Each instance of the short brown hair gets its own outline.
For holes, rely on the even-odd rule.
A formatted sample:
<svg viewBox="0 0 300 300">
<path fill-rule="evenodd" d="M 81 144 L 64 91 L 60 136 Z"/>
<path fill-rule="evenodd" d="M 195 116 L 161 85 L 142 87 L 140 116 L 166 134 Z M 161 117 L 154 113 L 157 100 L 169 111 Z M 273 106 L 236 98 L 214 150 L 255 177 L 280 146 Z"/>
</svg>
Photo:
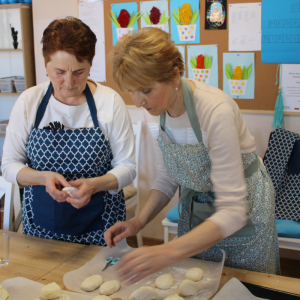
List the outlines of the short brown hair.
<svg viewBox="0 0 300 300">
<path fill-rule="evenodd" d="M 74 55 L 79 62 L 86 60 L 92 65 L 92 61 L 95 54 L 95 47 L 97 40 L 96 36 L 90 28 L 84 23 L 80 20 L 76 18 L 72 17 L 67 17 L 63 19 L 59 19 L 52 21 L 44 31 L 43 36 L 41 42 L 43 45 L 42 51 L 44 59 L 46 65 L 50 60 L 50 56 L 58 51 L 64 51 L 70 54 Z"/>
<path fill-rule="evenodd" d="M 126 88 L 143 88 L 150 87 L 155 82 L 168 82 L 175 78 L 176 74 L 173 69 L 177 66 L 181 77 L 184 71 L 184 65 L 181 53 L 179 51 L 171 39 L 171 35 L 161 29 L 150 27 L 146 27 L 134 33 L 126 35 L 119 40 L 110 55 L 111 55 L 112 72 L 114 80 L 122 92 Z"/>
</svg>

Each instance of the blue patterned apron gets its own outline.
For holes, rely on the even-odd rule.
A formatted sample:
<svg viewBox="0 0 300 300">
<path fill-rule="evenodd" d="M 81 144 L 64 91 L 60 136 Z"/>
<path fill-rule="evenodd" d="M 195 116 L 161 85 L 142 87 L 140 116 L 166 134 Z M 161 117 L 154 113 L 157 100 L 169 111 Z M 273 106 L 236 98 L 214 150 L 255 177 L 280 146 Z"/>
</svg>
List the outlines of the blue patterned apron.
<svg viewBox="0 0 300 300">
<path fill-rule="evenodd" d="M 26 146 L 29 167 L 35 170 L 56 172 L 63 175 L 69 181 L 84 178 L 92 178 L 102 176 L 112 169 L 111 163 L 113 156 L 109 141 L 99 127 L 94 99 L 87 84 L 85 94 L 93 122 L 95 128 L 49 130 L 39 129 L 38 127 L 43 117 L 52 92 L 52 85 L 51 83 L 39 106 L 34 127 L 29 136 Z M 83 244 L 106 245 L 102 234 L 116 222 L 125 220 L 125 204 L 123 190 L 113 196 L 108 191 L 99 192 L 91 196 L 90 202 L 80 209 L 76 209 L 67 202 L 59 203 L 52 198 L 46 191 L 44 186 L 26 186 L 24 190 L 24 199 L 22 212 L 23 218 L 23 230 L 25 234 L 52 239 L 68 241 Z"/>
<path fill-rule="evenodd" d="M 255 153 L 242 154 L 242 159 L 248 194 L 246 199 L 248 203 L 248 220 L 246 226 L 234 234 L 220 241 L 207 250 L 194 257 L 200 259 L 214 261 L 221 261 L 222 257 L 221 248 L 226 252 L 225 266 L 280 275 L 278 240 L 275 221 L 274 206 L 274 191 L 272 183 L 264 167 Z M 164 163 L 169 176 L 182 187 L 180 201 L 182 208 L 178 224 L 178 237 L 185 234 L 215 213 L 213 184 L 210 178 L 211 166 L 208 149 L 203 142 L 201 129 L 195 106 L 192 90 L 188 82 L 181 80 L 185 105 L 190 122 L 198 141 L 196 144 L 174 144 L 164 131 L 165 121 L 165 113 L 161 115 L 158 143 L 163 155 Z"/>
</svg>

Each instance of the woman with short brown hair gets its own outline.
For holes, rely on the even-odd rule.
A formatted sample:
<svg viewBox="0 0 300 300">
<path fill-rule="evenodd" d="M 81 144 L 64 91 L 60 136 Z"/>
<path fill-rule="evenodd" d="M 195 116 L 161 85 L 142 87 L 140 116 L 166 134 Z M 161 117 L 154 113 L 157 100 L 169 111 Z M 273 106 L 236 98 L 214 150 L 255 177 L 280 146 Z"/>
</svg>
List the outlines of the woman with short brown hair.
<svg viewBox="0 0 300 300">
<path fill-rule="evenodd" d="M 5 179 L 25 188 L 23 204 L 23 232 L 30 235 L 85 244 L 106 245 L 102 233 L 116 222 L 125 220 L 125 203 L 122 189 L 135 179 L 134 138 L 130 118 L 123 100 L 115 91 L 88 78 L 95 52 L 96 36 L 86 24 L 75 18 L 69 17 L 61 20 L 55 20 L 45 29 L 42 40 L 46 71 L 50 81 L 38 85 L 27 90 L 21 94 L 13 108 L 5 137 L 2 170 Z M 75 189 L 67 193 L 61 187 L 71 187 Z"/>
</svg>

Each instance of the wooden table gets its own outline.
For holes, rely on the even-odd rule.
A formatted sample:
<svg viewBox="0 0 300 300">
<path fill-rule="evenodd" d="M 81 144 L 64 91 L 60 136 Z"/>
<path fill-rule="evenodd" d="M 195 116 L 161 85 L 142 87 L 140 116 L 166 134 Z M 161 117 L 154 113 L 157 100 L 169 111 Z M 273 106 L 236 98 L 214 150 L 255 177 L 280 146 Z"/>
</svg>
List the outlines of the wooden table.
<svg viewBox="0 0 300 300">
<path fill-rule="evenodd" d="M 0 232 L 6 232 L 10 234 L 10 261 L 8 266 L 0 268 L 0 283 L 7 279 L 17 277 L 24 277 L 40 283 L 47 284 L 54 281 L 61 286 L 62 289 L 67 290 L 63 282 L 63 275 L 68 272 L 77 269 L 93 258 L 103 247 L 91 245 L 91 246 L 80 245 L 61 241 L 57 241 L 29 236 L 18 233 L 5 231 L 0 230 Z M 280 290 L 300 295 L 300 279 L 273 275 L 225 267 L 224 267 L 220 283 L 219 289 L 229 280 L 234 277 L 241 281 L 266 287 Z"/>
</svg>

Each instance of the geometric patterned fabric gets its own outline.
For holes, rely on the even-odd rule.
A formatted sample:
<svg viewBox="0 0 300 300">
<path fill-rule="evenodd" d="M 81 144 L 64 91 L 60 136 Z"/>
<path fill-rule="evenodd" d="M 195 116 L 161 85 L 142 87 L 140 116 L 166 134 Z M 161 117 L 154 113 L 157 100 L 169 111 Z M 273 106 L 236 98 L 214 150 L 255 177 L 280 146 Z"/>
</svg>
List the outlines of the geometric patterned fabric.
<svg viewBox="0 0 300 300">
<path fill-rule="evenodd" d="M 283 219 L 296 221 L 300 222 L 300 136 L 297 134 L 280 128 L 273 131 L 271 134 L 267 150 L 264 159 L 264 163 L 267 170 L 273 183 L 275 191 L 275 207 L 276 219 Z"/>
</svg>

